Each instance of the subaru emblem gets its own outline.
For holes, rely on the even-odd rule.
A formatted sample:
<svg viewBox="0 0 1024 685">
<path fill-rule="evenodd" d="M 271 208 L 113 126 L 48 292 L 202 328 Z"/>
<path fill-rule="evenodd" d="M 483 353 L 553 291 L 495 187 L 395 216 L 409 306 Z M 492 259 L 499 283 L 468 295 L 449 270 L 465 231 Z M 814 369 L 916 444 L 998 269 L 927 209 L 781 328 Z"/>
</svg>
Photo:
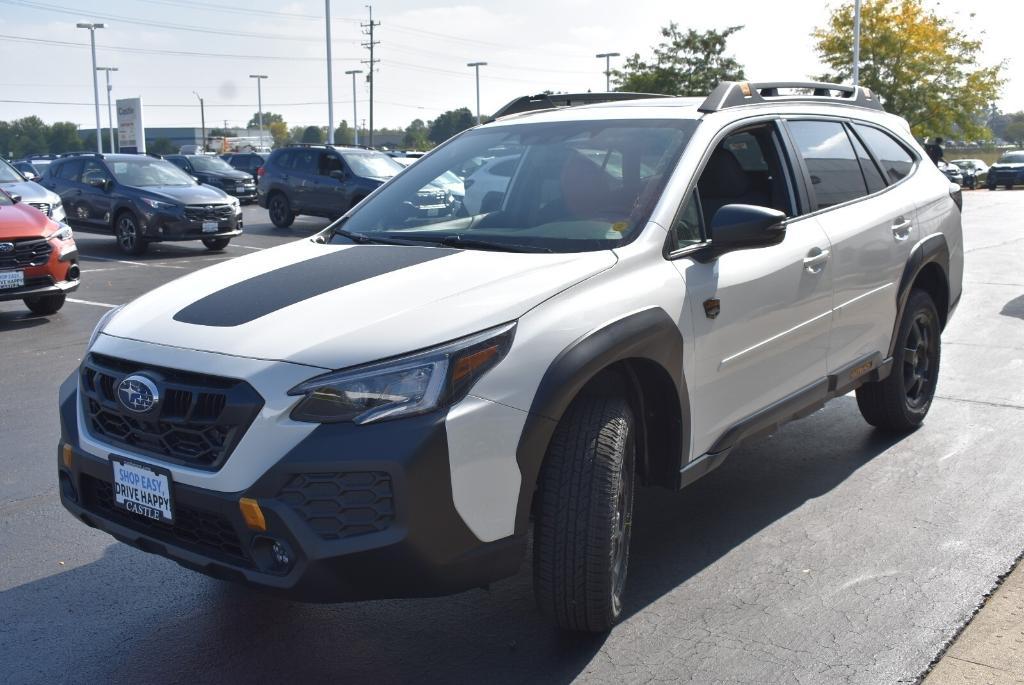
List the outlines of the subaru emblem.
<svg viewBox="0 0 1024 685">
<path fill-rule="evenodd" d="M 15 248 L 14 243 L 10 242 L 0 242 L 0 254 L 4 254 L 12 252 Z"/>
<path fill-rule="evenodd" d="M 154 382 L 146 376 L 140 375 L 132 375 L 123 379 L 118 386 L 117 395 L 119 403 L 128 410 L 135 413 L 145 413 L 151 411 L 159 401 L 159 392 Z"/>
</svg>

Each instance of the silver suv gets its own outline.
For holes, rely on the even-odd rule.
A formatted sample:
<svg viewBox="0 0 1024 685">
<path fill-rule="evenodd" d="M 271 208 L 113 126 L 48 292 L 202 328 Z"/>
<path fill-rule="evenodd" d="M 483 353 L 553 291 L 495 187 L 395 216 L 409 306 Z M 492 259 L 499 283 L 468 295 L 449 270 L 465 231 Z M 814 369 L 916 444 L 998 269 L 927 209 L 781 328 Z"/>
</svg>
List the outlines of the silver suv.
<svg viewBox="0 0 1024 685">
<path fill-rule="evenodd" d="M 50 218 L 57 222 L 64 221 L 66 217 L 60 196 L 35 182 L 27 179 L 22 173 L 7 161 L 0 157 L 0 187 L 12 195 L 19 195 L 23 203 L 33 206 Z"/>
</svg>

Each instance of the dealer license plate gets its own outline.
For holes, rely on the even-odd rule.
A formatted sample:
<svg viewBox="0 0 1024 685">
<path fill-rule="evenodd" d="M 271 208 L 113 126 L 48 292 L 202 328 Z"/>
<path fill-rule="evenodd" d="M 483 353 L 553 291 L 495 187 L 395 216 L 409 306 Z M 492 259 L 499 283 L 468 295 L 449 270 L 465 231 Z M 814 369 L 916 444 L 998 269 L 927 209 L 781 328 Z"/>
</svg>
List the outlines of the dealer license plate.
<svg viewBox="0 0 1024 685">
<path fill-rule="evenodd" d="M 217 232 L 219 227 L 219 223 L 215 221 L 206 221 L 202 223 L 202 232 L 207 233 L 213 233 Z"/>
<path fill-rule="evenodd" d="M 5 289 L 18 288 L 24 286 L 24 273 L 21 271 L 0 271 L 0 290 Z"/>
<path fill-rule="evenodd" d="M 137 515 L 163 522 L 173 522 L 173 508 L 171 487 L 172 481 L 170 472 L 162 469 L 110 456 L 110 461 L 112 466 L 113 478 L 114 502 L 117 507 Z"/>
<path fill-rule="evenodd" d="M 244 186 L 237 186 L 236 188 L 236 192 L 241 193 L 242 193 L 246 191 L 246 187 Z"/>
</svg>

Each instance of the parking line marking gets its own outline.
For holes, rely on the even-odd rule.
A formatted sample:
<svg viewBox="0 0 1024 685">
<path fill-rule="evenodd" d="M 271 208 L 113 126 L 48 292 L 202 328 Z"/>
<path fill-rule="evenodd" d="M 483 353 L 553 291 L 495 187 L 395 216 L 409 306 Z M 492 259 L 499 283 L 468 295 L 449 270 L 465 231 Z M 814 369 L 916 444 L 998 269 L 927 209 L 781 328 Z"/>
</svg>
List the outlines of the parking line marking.
<svg viewBox="0 0 1024 685">
<path fill-rule="evenodd" d="M 66 298 L 67 302 L 97 306 L 108 308 L 115 308 L 120 305 L 97 302 L 72 298 Z"/>
<path fill-rule="evenodd" d="M 155 262 L 140 262 L 103 257 L 92 255 L 82 256 L 82 261 L 95 260 L 120 263 L 132 266 L 136 266 L 143 267 L 150 266 L 166 268 L 184 269 L 188 267 L 181 266 L 162 264 Z"/>
<path fill-rule="evenodd" d="M 263 250 L 267 248 L 244 245 L 233 245 L 233 247 L 234 247 L 253 250 Z"/>
</svg>

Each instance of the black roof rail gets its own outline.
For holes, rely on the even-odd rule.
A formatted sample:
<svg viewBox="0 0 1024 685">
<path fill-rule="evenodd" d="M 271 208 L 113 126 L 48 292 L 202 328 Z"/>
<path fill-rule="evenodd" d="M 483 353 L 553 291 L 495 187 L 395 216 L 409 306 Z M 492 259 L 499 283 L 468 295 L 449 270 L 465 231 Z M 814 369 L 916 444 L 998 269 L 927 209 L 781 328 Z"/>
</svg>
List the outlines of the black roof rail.
<svg viewBox="0 0 1024 685">
<path fill-rule="evenodd" d="M 59 158 L 75 157 L 84 156 L 91 156 L 103 158 L 104 155 L 100 153 L 88 151 L 69 151 L 71 152 L 60 153 Z"/>
<path fill-rule="evenodd" d="M 144 155 L 158 159 L 163 159 L 164 157 L 165 156 L 152 152 L 147 151 L 143 153 Z"/>
<path fill-rule="evenodd" d="M 337 143 L 333 144 L 325 143 L 320 143 L 316 144 L 310 143 L 288 143 L 285 147 L 318 148 L 329 148 L 333 149 L 338 148 L 351 148 L 371 150 L 376 149 L 371 147 L 362 145 L 346 144 Z"/>
<path fill-rule="evenodd" d="M 507 116 L 526 112 L 599 103 L 641 99 L 671 97 L 659 94 L 621 92 L 592 92 L 572 94 L 548 94 L 544 93 L 530 96 L 523 96 L 508 103 L 497 111 L 489 120 L 494 120 Z"/>
<path fill-rule="evenodd" d="M 718 84 L 698 109 L 700 112 L 709 113 L 738 106 L 768 103 L 771 99 L 779 98 L 789 102 L 807 102 L 848 105 L 884 111 L 882 104 L 871 90 L 862 86 L 817 82 L 784 81 L 780 82 L 736 82 L 726 81 Z M 780 94 L 780 89 L 810 91 L 810 93 L 792 95 Z"/>
</svg>

